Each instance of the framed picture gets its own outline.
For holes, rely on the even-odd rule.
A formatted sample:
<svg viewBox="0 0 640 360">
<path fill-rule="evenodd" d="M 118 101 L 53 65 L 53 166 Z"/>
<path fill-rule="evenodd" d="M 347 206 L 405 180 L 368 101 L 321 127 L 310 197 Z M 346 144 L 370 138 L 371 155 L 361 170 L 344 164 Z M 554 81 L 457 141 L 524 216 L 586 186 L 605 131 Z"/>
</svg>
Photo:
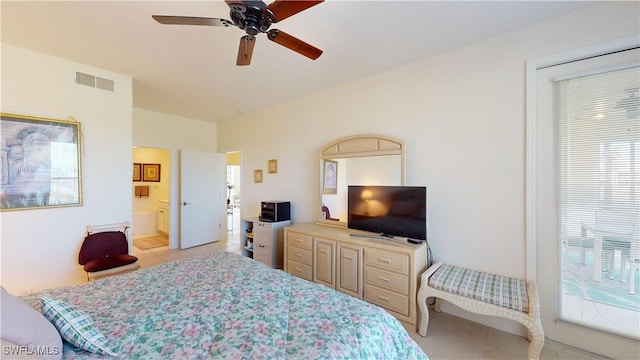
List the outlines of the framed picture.
<svg viewBox="0 0 640 360">
<path fill-rule="evenodd" d="M 160 182 L 160 174 L 161 176 L 160 169 L 160 164 L 142 164 L 142 181 L 147 182 Z"/>
<path fill-rule="evenodd" d="M 323 168 L 323 194 L 337 194 L 337 180 L 338 162 L 331 160 L 325 160 Z"/>
<path fill-rule="evenodd" d="M 268 172 L 271 173 L 277 173 L 277 160 L 275 159 L 273 159 L 268 161 Z"/>
<path fill-rule="evenodd" d="M 79 122 L 2 113 L 0 117 L 0 185 L 0 211 L 33 209 L 51 207 L 82 206 L 81 150 L 81 131 Z"/>
<path fill-rule="evenodd" d="M 254 170 L 254 183 L 262 183 L 263 179 L 263 175 L 262 170 Z"/>
<path fill-rule="evenodd" d="M 141 181 L 142 179 L 142 175 L 141 177 L 142 171 L 142 164 L 140 163 L 134 163 L 133 166 L 133 173 L 132 180 L 135 181 Z"/>
</svg>

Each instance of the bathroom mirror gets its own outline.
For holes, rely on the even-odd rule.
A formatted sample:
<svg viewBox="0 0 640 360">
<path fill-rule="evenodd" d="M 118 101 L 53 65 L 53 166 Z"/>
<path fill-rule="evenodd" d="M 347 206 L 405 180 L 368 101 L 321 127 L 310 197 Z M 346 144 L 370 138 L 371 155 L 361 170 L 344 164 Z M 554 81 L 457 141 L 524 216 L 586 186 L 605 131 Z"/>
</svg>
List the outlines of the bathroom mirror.
<svg viewBox="0 0 640 360">
<path fill-rule="evenodd" d="M 356 135 L 337 140 L 322 148 L 320 152 L 320 200 L 319 219 L 318 223 L 327 225 L 347 227 L 347 190 L 349 185 L 405 185 L 405 166 L 404 141 L 380 135 Z"/>
</svg>

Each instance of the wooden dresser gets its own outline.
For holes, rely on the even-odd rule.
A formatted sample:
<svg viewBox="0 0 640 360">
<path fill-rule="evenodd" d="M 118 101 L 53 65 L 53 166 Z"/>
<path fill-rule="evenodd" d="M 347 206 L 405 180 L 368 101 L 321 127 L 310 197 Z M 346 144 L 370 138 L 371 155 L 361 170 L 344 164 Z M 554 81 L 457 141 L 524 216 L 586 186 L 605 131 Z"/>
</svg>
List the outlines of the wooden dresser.
<svg viewBox="0 0 640 360">
<path fill-rule="evenodd" d="M 389 240 L 355 237 L 351 234 L 372 234 L 355 230 L 308 223 L 302 223 L 285 227 L 285 244 L 284 249 L 285 271 L 310 281 L 318 283 L 374 304 L 384 308 L 401 321 L 413 328 L 417 327 L 417 294 L 421 273 L 427 268 L 427 244 L 417 245 L 400 243 Z"/>
</svg>

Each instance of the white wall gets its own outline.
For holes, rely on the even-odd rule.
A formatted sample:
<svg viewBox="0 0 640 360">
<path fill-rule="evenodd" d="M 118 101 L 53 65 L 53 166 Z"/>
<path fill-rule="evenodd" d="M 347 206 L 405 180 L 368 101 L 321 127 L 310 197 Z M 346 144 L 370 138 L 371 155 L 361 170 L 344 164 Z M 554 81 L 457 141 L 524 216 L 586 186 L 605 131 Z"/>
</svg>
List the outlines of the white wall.
<svg viewBox="0 0 640 360">
<path fill-rule="evenodd" d="M 217 125 L 206 122 L 133 108 L 132 103 L 132 79 L 128 77 L 2 43 L 1 112 L 61 119 L 71 116 L 81 123 L 83 138 L 83 206 L 63 208 L 0 212 L 0 230 L 1 284 L 11 292 L 19 294 L 26 290 L 36 290 L 67 285 L 86 281 L 86 275 L 77 261 L 77 255 L 88 225 L 132 221 L 132 188 L 131 173 L 133 145 L 170 150 L 171 218 L 171 247 L 177 247 L 178 237 L 178 149 L 216 151 Z M 115 93 L 75 84 L 75 70 L 115 80 Z"/>
<path fill-rule="evenodd" d="M 165 149 L 170 151 L 170 167 L 168 171 L 169 176 L 170 226 L 169 238 L 170 242 L 169 246 L 174 249 L 178 247 L 180 230 L 179 225 L 179 150 L 184 149 L 197 150 L 215 152 L 217 148 L 217 125 L 212 123 L 136 108 L 133 108 L 133 145 L 151 148 Z"/>
<path fill-rule="evenodd" d="M 398 68 L 244 116 L 220 125 L 218 142 L 221 150 L 243 148 L 243 214 L 256 215 L 260 201 L 269 197 L 293 201 L 293 222 L 311 222 L 317 219 L 319 179 L 319 149 L 328 143 L 344 136 L 366 133 L 376 133 L 398 138 L 406 142 L 406 185 L 426 185 L 428 189 L 428 236 L 435 260 L 505 275 L 524 278 L 526 274 L 525 217 L 525 61 L 638 33 L 638 2 L 613 2 L 596 6 L 510 33 L 505 34 Z M 265 174 L 263 184 L 253 184 L 252 169 L 264 169 L 269 158 L 278 158 L 279 174 Z M 462 313 L 464 317 L 515 332 L 513 324 Z"/>
<path fill-rule="evenodd" d="M 60 119 L 71 117 L 81 123 L 82 145 L 83 206 L 4 212 L 0 213 L 1 235 L 1 283 L 10 291 L 18 294 L 29 289 L 36 290 L 86 281 L 86 275 L 77 263 L 78 252 L 86 231 L 86 226 L 131 221 L 131 135 L 132 81 L 129 77 L 8 45 L 2 43 L 2 89 L 1 100 L 2 112 Z M 76 84 L 74 80 L 76 70 L 116 81 L 115 91 L 111 92 Z"/>
</svg>

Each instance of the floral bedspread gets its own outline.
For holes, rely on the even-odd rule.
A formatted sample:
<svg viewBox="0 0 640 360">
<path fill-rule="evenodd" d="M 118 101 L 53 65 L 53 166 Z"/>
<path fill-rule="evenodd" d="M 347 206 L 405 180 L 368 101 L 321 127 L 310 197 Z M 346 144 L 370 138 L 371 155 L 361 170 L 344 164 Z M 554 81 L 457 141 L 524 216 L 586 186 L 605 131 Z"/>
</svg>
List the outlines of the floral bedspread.
<svg viewBox="0 0 640 360">
<path fill-rule="evenodd" d="M 120 359 L 392 359 L 426 359 L 427 357 L 395 318 L 379 307 L 280 271 L 271 269 L 258 262 L 228 252 L 214 252 L 84 284 L 39 292 L 22 298 L 40 311 L 40 297 L 45 296 L 61 299 L 87 312 L 108 340 Z M 64 344 L 63 359 L 107 358 Z"/>
</svg>

